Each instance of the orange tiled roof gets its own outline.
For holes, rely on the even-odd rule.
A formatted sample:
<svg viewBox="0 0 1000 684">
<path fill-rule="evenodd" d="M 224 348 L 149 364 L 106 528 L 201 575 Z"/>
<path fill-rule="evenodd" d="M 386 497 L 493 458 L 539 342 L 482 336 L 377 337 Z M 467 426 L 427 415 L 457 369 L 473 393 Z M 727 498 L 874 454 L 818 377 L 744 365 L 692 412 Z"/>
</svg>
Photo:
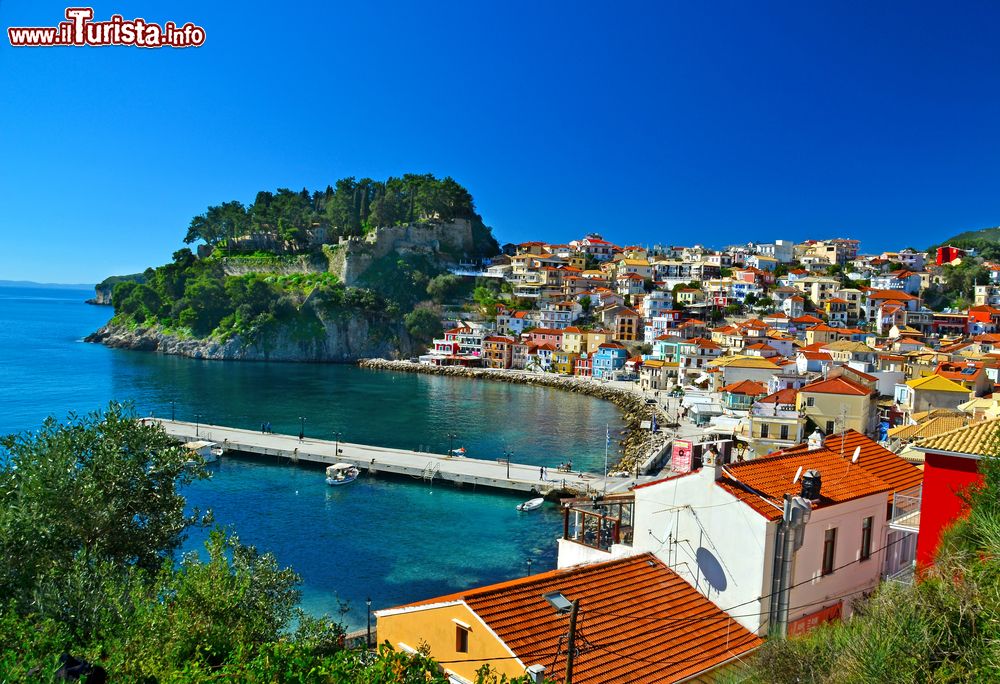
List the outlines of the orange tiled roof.
<svg viewBox="0 0 1000 684">
<path fill-rule="evenodd" d="M 843 377 L 835 377 L 824 380 L 817 381 L 802 387 L 800 391 L 804 392 L 845 395 L 858 396 L 865 396 L 871 394 L 873 390 Z"/>
<path fill-rule="evenodd" d="M 775 455 L 729 465 L 717 484 L 769 519 L 774 520 L 782 516 L 783 496 L 787 494 L 798 495 L 802 484 L 792 482 L 800 467 L 805 471 L 811 469 L 819 471 L 822 481 L 819 503 L 814 504 L 814 509 L 846 502 L 874 494 L 891 491 L 892 487 L 859 465 L 850 463 L 850 457 L 844 458 L 825 447 L 807 452 L 802 445 L 786 452 L 779 452 Z"/>
<path fill-rule="evenodd" d="M 1000 431 L 1000 419 L 993 419 L 958 428 L 926 439 L 916 445 L 917 449 L 923 451 L 929 450 L 940 451 L 962 454 L 977 458 L 995 453 L 998 441 L 997 435 Z"/>
<path fill-rule="evenodd" d="M 761 383 L 749 380 L 745 380 L 728 385 L 722 388 L 721 391 L 733 394 L 740 394 L 754 396 L 759 396 L 767 393 L 766 387 Z"/>
<path fill-rule="evenodd" d="M 843 433 L 830 435 L 825 438 L 824 443 L 827 448 L 839 454 L 842 452 L 845 459 L 851 459 L 856 448 L 861 447 L 858 463 L 867 471 L 892 487 L 893 491 L 901 491 L 922 483 L 923 472 L 911 463 L 891 452 L 864 435 L 852 429 Z"/>
<path fill-rule="evenodd" d="M 771 404 L 795 404 L 798 390 L 794 388 L 785 388 L 769 395 L 759 400 L 758 403 Z"/>
<path fill-rule="evenodd" d="M 525 665 L 542 662 L 550 673 L 565 671 L 564 639 L 568 624 L 568 614 L 557 612 L 542 595 L 557 591 L 571 601 L 579 599 L 578 634 L 584 634 L 584 645 L 574 662 L 574 681 L 587 684 L 608 684 L 622 682 L 675 682 L 697 675 L 758 647 L 763 640 L 746 630 L 650 553 L 632 557 L 556 570 L 437 598 L 423 604 L 462 600 Z"/>
<path fill-rule="evenodd" d="M 918 299 L 917 297 L 901 291 L 891 290 L 868 290 L 866 294 L 869 299 L 905 301 L 909 301 Z"/>
</svg>

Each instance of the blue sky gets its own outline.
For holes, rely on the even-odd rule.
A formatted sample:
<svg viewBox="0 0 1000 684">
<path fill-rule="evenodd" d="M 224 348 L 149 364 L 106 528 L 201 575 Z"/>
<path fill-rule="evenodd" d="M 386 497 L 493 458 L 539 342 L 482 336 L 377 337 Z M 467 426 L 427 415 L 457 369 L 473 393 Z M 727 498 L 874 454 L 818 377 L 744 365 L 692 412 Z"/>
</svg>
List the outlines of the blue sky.
<svg viewBox="0 0 1000 684">
<path fill-rule="evenodd" d="M 116 13 L 155 21 L 195 22 L 208 31 L 204 47 L 184 50 L 125 48 L 14 48 L 0 40 L 0 278 L 82 283 L 164 262 L 179 247 L 190 218 L 208 205 L 235 198 L 249 203 L 258 189 L 323 187 L 340 177 L 427 172 L 452 176 L 470 188 L 484 217 L 503 242 L 539 238 L 562 242 L 595 230 L 618 242 L 727 243 L 786 238 L 852 236 L 868 251 L 911 245 L 921 248 L 959 231 L 1000 224 L 1000 61 L 995 40 L 1000 8 L 996 3 L 740 2 L 689 3 L 343 2 L 257 3 L 119 2 L 94 5 L 98 20 Z M 56 25 L 66 5 L 41 0 L 0 0 L 0 25 Z"/>
</svg>

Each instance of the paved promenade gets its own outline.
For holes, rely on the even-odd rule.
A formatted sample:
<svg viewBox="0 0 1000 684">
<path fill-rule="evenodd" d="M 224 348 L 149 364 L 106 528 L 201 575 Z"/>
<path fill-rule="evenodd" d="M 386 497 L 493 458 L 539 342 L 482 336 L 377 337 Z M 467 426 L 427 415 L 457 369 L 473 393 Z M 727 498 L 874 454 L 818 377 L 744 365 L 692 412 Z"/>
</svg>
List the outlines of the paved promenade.
<svg viewBox="0 0 1000 684">
<path fill-rule="evenodd" d="M 346 462 L 374 475 L 382 473 L 411 477 L 431 484 L 442 481 L 454 483 L 461 486 L 483 487 L 528 493 L 544 494 L 557 489 L 573 490 L 580 494 L 604 491 L 604 478 L 599 475 L 576 472 L 561 472 L 549 468 L 545 479 L 540 479 L 539 466 L 453 456 L 349 443 L 309 438 L 300 441 L 296 435 L 276 434 L 230 427 L 150 418 L 161 424 L 169 435 L 182 440 L 201 439 L 216 442 L 226 450 L 285 458 L 293 462 L 305 462 L 323 465 Z M 651 480 L 647 475 L 638 478 L 608 478 L 607 492 L 625 491 L 631 484 Z"/>
</svg>

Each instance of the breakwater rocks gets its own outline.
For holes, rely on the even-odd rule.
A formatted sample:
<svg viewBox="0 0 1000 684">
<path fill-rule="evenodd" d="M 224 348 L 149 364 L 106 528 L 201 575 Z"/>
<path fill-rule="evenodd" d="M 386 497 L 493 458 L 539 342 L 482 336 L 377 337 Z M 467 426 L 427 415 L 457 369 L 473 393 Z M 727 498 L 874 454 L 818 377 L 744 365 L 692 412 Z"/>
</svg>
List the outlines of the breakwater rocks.
<svg viewBox="0 0 1000 684">
<path fill-rule="evenodd" d="M 617 455 L 618 461 L 611 470 L 633 472 L 647 460 L 662 442 L 654 442 L 648 430 L 640 430 L 641 421 L 650 421 L 654 410 L 658 424 L 665 425 L 668 419 L 658 408 L 646 404 L 642 396 L 636 392 L 584 379 L 551 374 L 542 374 L 496 369 L 470 368 L 455 366 L 438 366 L 379 358 L 370 358 L 359 361 L 358 366 L 365 368 L 408 372 L 540 386 L 578 393 L 608 401 L 620 408 L 627 426 L 620 442 L 621 450 Z"/>
</svg>

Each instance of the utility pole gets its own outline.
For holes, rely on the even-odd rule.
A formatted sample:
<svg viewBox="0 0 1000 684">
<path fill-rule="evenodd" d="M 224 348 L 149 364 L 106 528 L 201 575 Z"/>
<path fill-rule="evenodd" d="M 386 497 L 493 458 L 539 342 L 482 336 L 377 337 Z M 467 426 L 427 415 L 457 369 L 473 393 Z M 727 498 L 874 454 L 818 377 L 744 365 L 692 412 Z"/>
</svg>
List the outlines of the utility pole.
<svg viewBox="0 0 1000 684">
<path fill-rule="evenodd" d="M 573 670 L 575 655 L 576 624 L 579 606 L 579 599 L 573 600 L 569 621 L 569 628 L 567 642 L 567 654 L 565 678 L 565 684 L 572 684 Z"/>
</svg>

